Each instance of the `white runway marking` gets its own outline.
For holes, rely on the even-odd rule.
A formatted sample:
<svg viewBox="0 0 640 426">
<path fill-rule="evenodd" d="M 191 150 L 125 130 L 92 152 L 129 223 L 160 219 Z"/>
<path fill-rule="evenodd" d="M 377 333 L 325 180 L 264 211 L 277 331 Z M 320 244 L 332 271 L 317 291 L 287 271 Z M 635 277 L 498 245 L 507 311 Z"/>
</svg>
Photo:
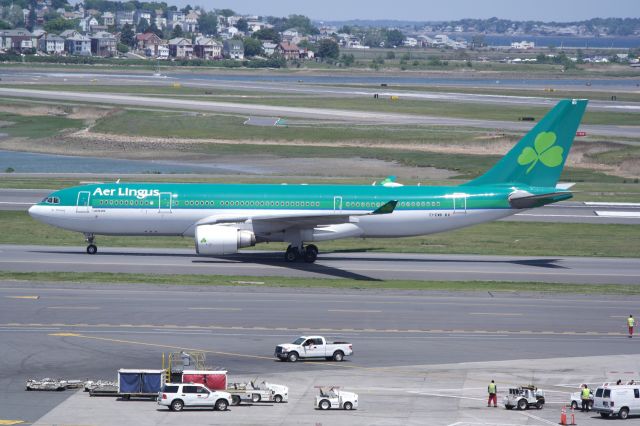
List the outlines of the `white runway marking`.
<svg viewBox="0 0 640 426">
<path fill-rule="evenodd" d="M 631 218 L 640 218 L 640 212 L 630 211 L 595 211 L 596 215 L 600 216 L 601 217 L 610 217 Z"/>
<path fill-rule="evenodd" d="M 586 202 L 583 204 L 590 206 L 616 206 L 635 207 L 640 207 L 640 203 L 620 202 Z"/>
</svg>

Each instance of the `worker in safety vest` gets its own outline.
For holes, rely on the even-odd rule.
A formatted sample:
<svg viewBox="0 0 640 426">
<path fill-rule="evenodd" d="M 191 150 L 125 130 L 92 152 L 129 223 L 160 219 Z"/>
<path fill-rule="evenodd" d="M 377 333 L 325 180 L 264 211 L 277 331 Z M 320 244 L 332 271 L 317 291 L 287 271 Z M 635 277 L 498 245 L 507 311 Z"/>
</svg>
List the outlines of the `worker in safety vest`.
<svg viewBox="0 0 640 426">
<path fill-rule="evenodd" d="M 488 394 L 489 394 L 487 407 L 488 406 L 489 408 L 491 405 L 492 400 L 495 408 L 496 406 L 497 408 L 497 387 L 493 379 L 491 382 L 488 386 Z"/>
<path fill-rule="evenodd" d="M 632 315 L 629 315 L 629 318 L 627 319 L 628 325 L 629 338 L 632 338 L 634 326 L 635 326 L 635 320 Z"/>
<path fill-rule="evenodd" d="M 590 400 L 591 392 L 587 384 L 583 384 L 583 388 L 581 391 L 581 403 L 582 401 L 581 411 L 585 411 L 589 412 L 590 406 Z"/>
</svg>

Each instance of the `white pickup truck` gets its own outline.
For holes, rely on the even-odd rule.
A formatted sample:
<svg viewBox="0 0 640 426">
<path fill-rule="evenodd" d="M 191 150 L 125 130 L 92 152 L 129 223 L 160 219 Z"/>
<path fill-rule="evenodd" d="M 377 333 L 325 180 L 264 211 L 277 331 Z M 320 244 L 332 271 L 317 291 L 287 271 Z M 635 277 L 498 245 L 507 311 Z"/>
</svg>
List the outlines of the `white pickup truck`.
<svg viewBox="0 0 640 426">
<path fill-rule="evenodd" d="M 342 361 L 345 356 L 349 356 L 353 354 L 352 344 L 345 342 L 327 342 L 323 336 L 301 336 L 290 343 L 286 343 L 276 346 L 275 351 L 275 357 L 281 360 L 287 360 L 291 362 L 295 362 L 299 359 L 308 358 L 326 358 L 327 360 Z"/>
</svg>

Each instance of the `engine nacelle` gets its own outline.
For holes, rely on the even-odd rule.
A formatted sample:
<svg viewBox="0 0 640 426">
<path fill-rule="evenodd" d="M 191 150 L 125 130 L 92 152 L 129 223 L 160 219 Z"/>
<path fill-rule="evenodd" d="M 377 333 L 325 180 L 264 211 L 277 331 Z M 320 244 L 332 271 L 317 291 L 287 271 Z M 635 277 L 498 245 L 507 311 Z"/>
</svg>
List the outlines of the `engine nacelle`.
<svg viewBox="0 0 640 426">
<path fill-rule="evenodd" d="M 256 242 L 255 234 L 251 231 L 243 230 L 234 227 L 218 225 L 198 225 L 195 231 L 195 240 L 196 252 L 200 255 L 221 255 L 237 253 L 239 248 L 254 246 Z"/>
</svg>

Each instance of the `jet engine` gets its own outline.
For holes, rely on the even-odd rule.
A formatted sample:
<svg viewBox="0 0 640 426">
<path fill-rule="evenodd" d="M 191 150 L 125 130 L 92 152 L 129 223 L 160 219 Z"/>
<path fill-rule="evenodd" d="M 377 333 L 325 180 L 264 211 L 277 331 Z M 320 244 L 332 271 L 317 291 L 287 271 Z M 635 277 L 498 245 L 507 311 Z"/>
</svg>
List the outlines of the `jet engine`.
<svg viewBox="0 0 640 426">
<path fill-rule="evenodd" d="M 251 231 L 243 230 L 234 227 L 218 225 L 198 225 L 195 231 L 195 240 L 196 252 L 200 255 L 221 255 L 237 253 L 239 248 L 254 246 L 256 242 L 255 234 Z"/>
</svg>

